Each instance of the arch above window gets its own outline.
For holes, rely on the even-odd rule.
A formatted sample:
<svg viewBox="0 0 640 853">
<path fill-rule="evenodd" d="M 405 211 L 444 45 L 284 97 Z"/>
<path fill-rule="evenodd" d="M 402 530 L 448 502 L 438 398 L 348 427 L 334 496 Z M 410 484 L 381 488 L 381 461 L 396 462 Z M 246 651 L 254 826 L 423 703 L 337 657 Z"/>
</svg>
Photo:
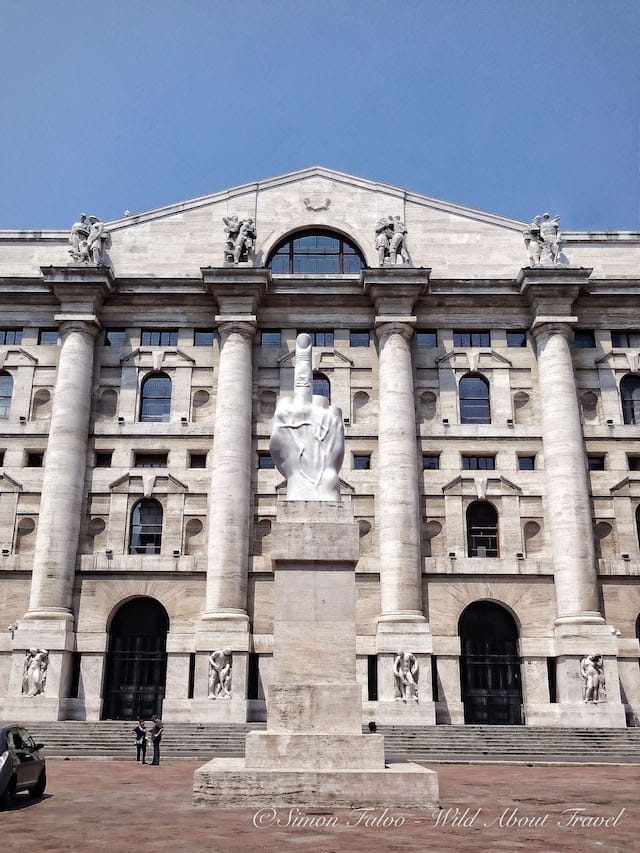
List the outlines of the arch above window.
<svg viewBox="0 0 640 853">
<path fill-rule="evenodd" d="M 479 374 L 467 374 L 461 378 L 459 385 L 460 424 L 487 424 L 491 422 L 489 389 L 489 382 Z"/>
<path fill-rule="evenodd" d="M 621 379 L 620 390 L 622 402 L 623 418 L 625 424 L 640 424 L 640 375 L 636 374 L 628 374 Z"/>
<path fill-rule="evenodd" d="M 169 422 L 171 399 L 171 379 L 165 372 L 149 373 L 142 382 L 141 391 L 140 422 Z"/>
<path fill-rule="evenodd" d="M 275 274 L 331 274 L 358 273 L 365 265 L 365 261 L 359 249 L 342 235 L 328 230 L 318 229 L 307 229 L 290 235 L 279 243 L 270 254 L 267 264 Z"/>
</svg>

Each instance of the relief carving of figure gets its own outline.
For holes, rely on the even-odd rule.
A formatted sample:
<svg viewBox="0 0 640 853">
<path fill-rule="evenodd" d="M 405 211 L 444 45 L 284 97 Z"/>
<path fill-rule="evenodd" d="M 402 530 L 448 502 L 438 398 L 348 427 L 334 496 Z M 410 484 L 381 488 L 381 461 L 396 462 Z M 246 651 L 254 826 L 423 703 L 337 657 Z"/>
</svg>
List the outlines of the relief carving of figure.
<svg viewBox="0 0 640 853">
<path fill-rule="evenodd" d="M 98 266 L 104 265 L 103 248 L 107 236 L 104 230 L 104 224 L 95 216 L 89 216 L 89 223 L 86 222 L 86 214 L 82 213 L 78 222 L 73 224 L 70 231 L 69 241 L 70 245 L 69 252 L 73 260 L 82 263 L 92 263 Z"/>
<path fill-rule="evenodd" d="M 396 656 L 394 662 L 394 674 L 396 685 L 396 700 L 419 702 L 418 691 L 419 665 L 416 657 L 414 654 L 406 652 L 399 652 Z"/>
<path fill-rule="evenodd" d="M 407 228 L 399 216 L 390 216 L 378 221 L 375 229 L 376 233 L 375 247 L 377 252 L 379 267 L 388 264 L 397 264 L 399 256 L 404 264 L 412 264 L 406 243 Z"/>
<path fill-rule="evenodd" d="M 596 653 L 592 653 L 585 656 L 581 661 L 580 666 L 580 670 L 583 681 L 583 699 L 585 703 L 591 703 L 596 704 L 600 701 L 606 700 L 606 696 L 604 672 L 604 663 L 601 655 Z"/>
<path fill-rule="evenodd" d="M 255 221 L 251 218 L 241 219 L 234 215 L 229 217 L 223 217 L 225 228 L 226 237 L 224 251 L 224 262 L 236 264 L 242 262 L 251 262 L 253 258 L 253 253 L 256 237 Z"/>
<path fill-rule="evenodd" d="M 224 699 L 231 698 L 232 654 L 229 649 L 213 651 L 209 658 L 208 695 L 208 699 L 215 699 L 220 698 Z"/>
<path fill-rule="evenodd" d="M 45 688 L 49 654 L 47 650 L 35 648 L 30 648 L 25 655 L 22 692 L 29 696 L 36 696 L 44 693 Z"/>
<path fill-rule="evenodd" d="M 271 455 L 277 468 L 287 480 L 287 500 L 341 501 L 339 473 L 344 456 L 344 429 L 341 409 L 331 405 L 325 396 L 313 395 L 312 346 L 311 336 L 304 333 L 297 336 L 296 349 L 293 398 L 280 396 L 276 407 L 270 444 Z"/>
<path fill-rule="evenodd" d="M 559 216 L 551 217 L 549 213 L 544 213 L 542 216 L 538 215 L 534 217 L 527 230 L 522 233 L 529 256 L 529 263 L 530 267 L 559 265 L 561 261 L 561 240 L 559 228 Z"/>
</svg>

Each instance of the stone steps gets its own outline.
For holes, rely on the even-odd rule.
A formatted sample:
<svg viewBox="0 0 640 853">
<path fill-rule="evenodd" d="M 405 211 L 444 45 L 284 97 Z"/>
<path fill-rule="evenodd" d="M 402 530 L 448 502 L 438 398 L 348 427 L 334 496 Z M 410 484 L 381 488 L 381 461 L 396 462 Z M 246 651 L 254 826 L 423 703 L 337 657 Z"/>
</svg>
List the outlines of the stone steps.
<svg viewBox="0 0 640 853">
<path fill-rule="evenodd" d="M 542 761 L 640 763 L 640 729 L 579 729 L 502 726 L 449 726 L 419 727 L 379 726 L 378 732 L 385 735 L 385 748 L 387 755 L 418 755 L 426 760 L 453 761 L 480 760 Z M 130 757 L 136 753 L 132 731 L 134 723 L 123 721 L 89 721 L 79 722 L 59 721 L 26 725 L 37 741 L 44 742 L 47 756 Z M 243 756 L 246 732 L 266 729 L 265 723 L 238 724 L 172 723 L 168 720 L 162 742 L 163 756 L 207 759 L 214 756 Z"/>
</svg>

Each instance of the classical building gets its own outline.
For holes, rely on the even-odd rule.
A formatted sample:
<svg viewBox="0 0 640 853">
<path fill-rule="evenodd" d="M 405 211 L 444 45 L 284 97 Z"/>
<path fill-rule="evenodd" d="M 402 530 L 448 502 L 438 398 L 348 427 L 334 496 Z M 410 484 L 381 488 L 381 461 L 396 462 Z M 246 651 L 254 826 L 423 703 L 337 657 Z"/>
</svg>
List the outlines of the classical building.
<svg viewBox="0 0 640 853">
<path fill-rule="evenodd" d="M 271 668 L 274 606 L 270 528 L 287 490 L 268 449 L 278 395 L 292 394 L 295 338 L 302 330 L 312 335 L 315 390 L 343 410 L 346 449 L 339 491 L 353 507 L 360 534 L 356 580 L 357 670 L 362 689 L 363 720 L 420 724 L 479 722 L 623 727 L 640 717 L 640 428 L 640 233 L 559 232 L 557 218 L 537 216 L 530 225 L 321 168 L 312 168 L 110 222 L 82 218 L 68 231 L 0 231 L 0 718 L 43 719 L 129 718 L 158 711 L 171 720 L 245 721 L 263 719 Z"/>
</svg>

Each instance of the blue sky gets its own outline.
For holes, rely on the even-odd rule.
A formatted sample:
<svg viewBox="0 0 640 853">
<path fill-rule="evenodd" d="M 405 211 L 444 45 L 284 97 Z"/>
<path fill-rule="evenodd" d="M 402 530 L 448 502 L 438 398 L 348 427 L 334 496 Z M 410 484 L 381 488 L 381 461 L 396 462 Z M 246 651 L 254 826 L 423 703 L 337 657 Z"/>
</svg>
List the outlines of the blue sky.
<svg viewBox="0 0 640 853">
<path fill-rule="evenodd" d="M 635 0 L 557 0 L 553 2 L 510 0 L 341 0 L 196 0 L 111 0 L 107 4 L 73 0 L 0 0 L 3 35 L 0 44 L 0 228 L 66 228 L 82 209 L 111 220 L 127 209 L 137 212 L 316 164 L 521 220 L 545 210 L 560 214 L 563 228 L 640 230 L 640 3 Z"/>
</svg>

